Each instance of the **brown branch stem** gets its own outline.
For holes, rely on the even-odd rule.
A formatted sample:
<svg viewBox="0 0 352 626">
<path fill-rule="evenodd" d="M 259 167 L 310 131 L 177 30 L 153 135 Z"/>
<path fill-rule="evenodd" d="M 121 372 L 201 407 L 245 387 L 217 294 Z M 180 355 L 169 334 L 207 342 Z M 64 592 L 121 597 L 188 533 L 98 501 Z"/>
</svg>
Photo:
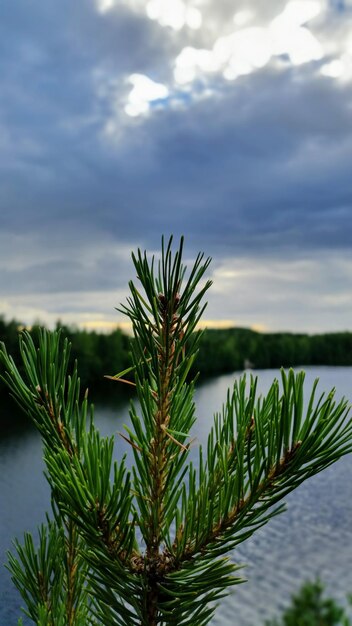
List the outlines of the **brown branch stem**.
<svg viewBox="0 0 352 626">
<path fill-rule="evenodd" d="M 172 439 L 167 432 L 170 420 L 170 409 L 172 398 L 172 377 L 174 369 L 175 353 L 178 329 L 178 317 L 176 313 L 179 300 L 177 295 L 168 303 L 164 294 L 159 294 L 160 330 L 157 337 L 159 377 L 159 387 L 157 395 L 153 389 L 151 394 L 156 406 L 155 417 L 155 435 L 151 442 L 150 455 L 150 471 L 152 479 L 151 492 L 150 521 L 150 540 L 147 544 L 146 555 L 149 570 L 148 575 L 148 594 L 147 601 L 149 626 L 155 626 L 158 622 L 158 581 L 160 574 L 160 564 L 165 561 L 165 555 L 160 550 L 164 517 L 164 499 L 168 465 L 167 460 L 167 449 Z"/>
</svg>

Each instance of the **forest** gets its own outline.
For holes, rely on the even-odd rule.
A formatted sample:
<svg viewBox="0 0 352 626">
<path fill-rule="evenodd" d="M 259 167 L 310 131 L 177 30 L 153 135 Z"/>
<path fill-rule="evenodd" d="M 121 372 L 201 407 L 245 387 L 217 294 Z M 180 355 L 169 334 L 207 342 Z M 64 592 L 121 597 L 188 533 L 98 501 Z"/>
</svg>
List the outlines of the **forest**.
<svg viewBox="0 0 352 626">
<path fill-rule="evenodd" d="M 207 377 L 235 371 L 241 371 L 246 368 L 259 369 L 316 365 L 343 366 L 352 365 L 352 332 L 341 332 L 310 335 L 285 332 L 275 333 L 261 333 L 245 328 L 232 328 L 228 329 L 208 329 L 203 332 L 198 356 L 192 373 L 199 372 L 201 381 Z M 129 367 L 130 363 L 129 354 L 132 338 L 119 329 L 107 334 L 84 330 L 66 326 L 58 325 L 62 329 L 62 333 L 72 342 L 71 361 L 78 360 L 82 389 L 90 388 L 90 397 L 94 400 L 110 394 L 121 393 L 125 386 L 115 384 L 103 377 L 107 375 L 113 375 Z M 19 344 L 18 336 L 23 328 L 22 324 L 15 320 L 7 321 L 0 315 L 0 341 L 4 342 L 9 353 L 18 361 Z M 0 397 L 5 395 L 5 389 L 0 381 Z M 35 335 L 38 328 L 34 326 L 29 331 Z"/>
</svg>

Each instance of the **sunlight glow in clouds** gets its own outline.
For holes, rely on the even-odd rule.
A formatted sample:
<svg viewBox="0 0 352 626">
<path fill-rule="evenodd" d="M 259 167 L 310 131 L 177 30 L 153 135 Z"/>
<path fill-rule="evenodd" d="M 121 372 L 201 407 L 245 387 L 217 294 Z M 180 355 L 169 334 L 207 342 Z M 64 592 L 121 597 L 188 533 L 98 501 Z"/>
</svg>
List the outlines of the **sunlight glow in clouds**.
<svg viewBox="0 0 352 626">
<path fill-rule="evenodd" d="M 189 46 L 184 48 L 175 61 L 175 66 L 174 75 L 175 79 L 178 84 L 184 84 L 192 82 L 196 77 L 199 72 L 214 72 L 219 70 L 219 64 L 217 58 L 210 50 L 204 49 L 197 49 Z"/>
<path fill-rule="evenodd" d="M 149 111 L 151 103 L 160 100 L 167 98 L 169 94 L 168 88 L 163 84 L 155 82 L 146 76 L 141 74 L 132 74 L 129 78 L 129 82 L 133 84 L 133 88 L 129 95 L 128 102 L 124 109 L 127 115 L 134 117 Z"/>
<path fill-rule="evenodd" d="M 115 5 L 115 0 L 96 0 L 96 2 L 97 8 L 100 13 L 105 13 L 111 10 Z"/>
<path fill-rule="evenodd" d="M 133 87 L 124 106 L 125 114 L 135 117 L 149 113 L 152 108 L 167 106 L 176 106 L 180 101 L 180 93 L 188 93 L 196 98 L 199 91 L 193 90 L 193 85 L 197 79 L 204 88 L 203 96 L 214 94 L 210 79 L 211 75 L 217 75 L 231 81 L 265 67 L 275 58 L 295 66 L 320 60 L 330 54 L 324 41 L 320 42 L 307 24 L 322 14 L 327 8 L 326 0 L 290 0 L 283 5 L 283 10 L 268 23 L 261 25 L 255 22 L 256 16 L 252 9 L 238 10 L 233 16 L 232 33 L 221 29 L 210 47 L 198 48 L 189 44 L 181 48 L 173 63 L 173 76 L 168 85 L 155 82 L 143 74 L 133 74 L 128 78 Z M 165 27 L 180 31 L 185 27 L 199 29 L 204 26 L 204 32 L 206 36 L 206 12 L 203 17 L 195 0 L 188 3 L 184 0 L 98 0 L 101 11 L 107 11 L 122 1 Z M 352 63 L 351 54 L 342 50 L 332 59 L 327 56 L 325 64 L 314 70 L 333 79 L 345 79 L 352 78 Z"/>
<path fill-rule="evenodd" d="M 303 24 L 318 16 L 322 9 L 321 3 L 316 1 L 303 1 L 293 0 L 286 5 L 284 11 L 273 20 L 270 25 L 269 30 L 272 42 L 272 54 L 277 55 L 284 54 L 288 54 L 292 63 L 297 65 L 322 58 L 323 54 L 322 46 L 309 30 Z"/>
<path fill-rule="evenodd" d="M 213 54 L 217 58 L 219 65 L 224 65 L 223 74 L 226 79 L 234 79 L 241 75 L 250 73 L 254 70 L 265 66 L 269 61 L 272 55 L 272 50 L 270 38 L 266 29 L 258 27 L 252 27 L 243 29 L 229 36 L 219 38 L 216 42 L 213 49 Z"/>
<path fill-rule="evenodd" d="M 344 73 L 345 69 L 345 65 L 342 59 L 335 59 L 329 63 L 322 66 L 320 71 L 323 75 L 334 78 L 338 78 L 342 76 Z"/>
<path fill-rule="evenodd" d="M 282 13 L 272 22 L 276 23 L 280 23 L 281 27 L 286 25 L 289 28 L 296 26 L 301 26 L 312 19 L 318 16 L 323 7 L 321 2 L 318 0 L 291 0 L 286 6 Z"/>
<path fill-rule="evenodd" d="M 147 15 L 149 19 L 157 21 L 162 27 L 169 27 L 177 31 L 185 27 L 195 30 L 200 28 L 202 24 L 202 13 L 188 2 L 183 0 L 150 0 L 146 2 L 146 0 L 95 0 L 96 6 L 99 13 L 104 14 L 112 10 L 120 4 L 124 4 L 133 10 Z"/>
<path fill-rule="evenodd" d="M 254 14 L 251 10 L 247 9 L 246 9 L 239 11 L 234 15 L 233 20 L 234 24 L 238 27 L 242 27 L 244 26 L 254 18 Z"/>
<path fill-rule="evenodd" d="M 181 0 L 150 0 L 146 7 L 146 12 L 149 18 L 153 20 L 157 20 L 162 26 L 169 26 L 175 30 L 179 30 L 186 26 L 192 29 L 199 29 L 202 23 L 202 16 L 199 10 L 192 6 L 188 6 Z"/>
<path fill-rule="evenodd" d="M 343 55 L 339 58 L 333 60 L 328 63 L 323 65 L 320 69 L 321 74 L 334 79 L 338 79 L 342 81 L 352 79 L 352 50 L 349 54 L 347 53 Z"/>
<path fill-rule="evenodd" d="M 145 14 L 146 8 L 146 4 L 145 0 L 95 0 L 95 4 L 97 9 L 100 14 L 105 14 L 113 10 L 119 6 L 125 5 L 131 10 L 137 13 L 141 13 Z"/>
<path fill-rule="evenodd" d="M 231 80 L 265 66 L 270 60 L 272 56 L 287 54 L 293 64 L 297 65 L 322 58 L 323 52 L 321 45 L 313 35 L 303 24 L 317 16 L 322 9 L 321 2 L 302 0 L 293 0 L 286 5 L 283 12 L 275 18 L 268 27 L 251 27 L 243 28 L 225 36 L 220 36 L 215 42 L 212 50 L 199 50 L 188 47 L 184 49 L 176 59 L 174 77 L 177 83 L 182 84 L 193 81 L 200 70 L 207 72 L 222 71 L 225 78 Z M 237 26 L 241 26 L 253 18 L 249 12 L 240 12 L 234 15 L 234 21 Z"/>
</svg>

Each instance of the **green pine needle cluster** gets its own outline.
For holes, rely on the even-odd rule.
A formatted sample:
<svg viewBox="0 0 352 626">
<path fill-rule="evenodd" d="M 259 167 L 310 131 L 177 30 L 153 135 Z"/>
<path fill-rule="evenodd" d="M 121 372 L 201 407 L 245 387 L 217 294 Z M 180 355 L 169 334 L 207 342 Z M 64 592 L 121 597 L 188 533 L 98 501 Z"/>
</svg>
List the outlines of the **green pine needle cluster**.
<svg viewBox="0 0 352 626">
<path fill-rule="evenodd" d="M 258 396 L 256 378 L 242 376 L 229 391 L 221 413 L 217 414 L 204 452 L 200 446 L 198 464 L 188 462 L 192 427 L 195 421 L 194 381 L 189 379 L 201 336 L 194 332 L 204 310 L 203 297 L 211 283 L 204 278 L 210 261 L 199 255 L 188 273 L 182 262 L 183 240 L 174 254 L 171 240 L 163 245 L 159 263 L 140 252 L 132 256 L 139 284 L 130 283 L 130 296 L 121 310 L 131 319 L 134 337 L 131 347 L 132 367 L 111 378 L 135 384 L 140 409 L 131 403 L 131 425 L 123 435 L 134 456 L 132 471 L 127 470 L 124 458 L 114 461 L 114 437 L 102 438 L 97 430 L 86 394 L 81 396 L 77 367 L 69 373 L 69 345 L 59 332 L 40 331 L 37 344 L 26 331 L 20 337 L 21 366 L 20 370 L 2 344 L 0 352 L 4 380 L 16 401 L 36 425 L 42 437 L 47 478 L 52 492 L 52 516 L 39 531 L 39 547 L 35 549 L 32 537 L 26 534 L 23 546 L 16 542 L 16 556 L 9 554 L 9 569 L 25 603 L 27 615 L 39 626 L 92 626 L 96 624 L 123 626 L 206 626 L 212 617 L 218 600 L 242 580 L 236 564 L 226 554 L 282 510 L 281 499 L 301 483 L 352 450 L 352 427 L 346 400 L 335 402 L 334 391 L 318 396 L 315 382 L 306 406 L 303 399 L 304 373 L 282 372 L 280 384 L 276 379 L 265 397 Z"/>
</svg>

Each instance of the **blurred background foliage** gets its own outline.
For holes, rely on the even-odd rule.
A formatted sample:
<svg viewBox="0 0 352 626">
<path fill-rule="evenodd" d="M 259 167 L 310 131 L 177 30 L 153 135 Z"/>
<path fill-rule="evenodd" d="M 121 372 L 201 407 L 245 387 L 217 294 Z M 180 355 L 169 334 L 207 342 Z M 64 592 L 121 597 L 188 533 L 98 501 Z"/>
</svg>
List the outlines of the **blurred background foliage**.
<svg viewBox="0 0 352 626">
<path fill-rule="evenodd" d="M 242 370 L 248 368 L 259 369 L 316 365 L 345 366 L 352 365 L 352 332 L 331 333 L 315 335 L 297 334 L 285 332 L 275 333 L 261 333 L 245 328 L 231 328 L 229 329 L 209 329 L 204 332 L 200 345 L 199 354 L 194 367 L 195 371 L 200 371 L 201 378 Z M 129 354 L 132 338 L 118 328 L 110 333 L 99 333 L 61 325 L 59 321 L 56 328 L 63 328 L 63 335 L 68 337 L 72 344 L 71 361 L 78 359 L 82 390 L 89 388 L 91 398 L 95 401 L 102 396 L 126 393 L 125 386 L 112 383 L 104 378 L 105 374 L 112 375 L 129 367 L 131 362 Z M 18 361 L 18 334 L 24 325 L 15 320 L 7 321 L 0 315 L 0 341 L 4 341 L 9 353 Z M 0 396 L 4 396 L 6 391 L 0 382 Z M 35 336 L 38 327 L 34 326 L 29 330 Z"/>
<path fill-rule="evenodd" d="M 345 608 L 339 604 L 336 600 L 326 595 L 323 583 L 318 579 L 312 582 L 306 582 L 297 593 L 292 596 L 291 603 L 289 607 L 285 609 L 281 617 L 272 621 L 267 621 L 265 626 L 351 626 L 351 622 L 348 617 Z"/>
</svg>

